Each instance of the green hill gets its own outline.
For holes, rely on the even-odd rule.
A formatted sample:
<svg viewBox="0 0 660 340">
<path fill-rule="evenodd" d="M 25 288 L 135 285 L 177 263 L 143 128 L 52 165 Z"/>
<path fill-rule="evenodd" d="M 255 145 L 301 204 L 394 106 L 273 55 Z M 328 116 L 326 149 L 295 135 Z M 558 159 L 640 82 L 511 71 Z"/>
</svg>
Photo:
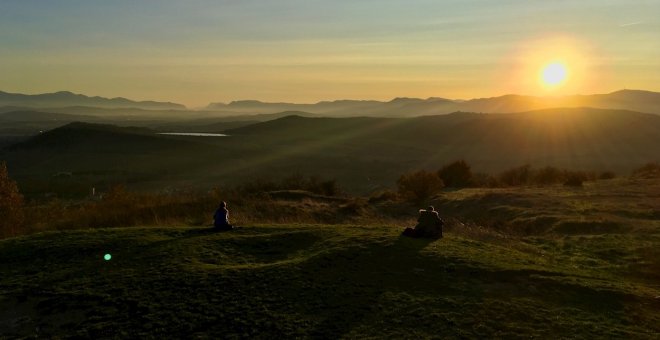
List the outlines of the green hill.
<svg viewBox="0 0 660 340">
<path fill-rule="evenodd" d="M 645 263 L 657 263 L 659 235 L 621 235 L 569 236 L 553 239 L 532 238 L 521 240 L 467 238 L 453 231 L 437 242 L 399 237 L 400 227 L 385 225 L 363 226 L 289 225 L 248 225 L 234 232 L 220 233 L 198 228 L 143 228 L 56 232 L 0 241 L 0 337 L 162 338 L 199 337 L 220 338 L 524 338 L 656 338 L 660 328 L 660 291 L 656 276 L 649 277 L 639 269 Z M 111 260 L 105 262 L 103 254 L 111 254 Z"/>
<path fill-rule="evenodd" d="M 80 123 L 72 123 L 40 134 L 30 139 L 9 146 L 0 152 L 0 158 L 10 164 L 12 172 L 21 184 L 21 188 L 24 193 L 55 192 L 85 196 L 94 185 L 107 187 L 108 183 L 129 183 L 155 181 L 166 178 L 172 180 L 184 172 L 188 172 L 190 168 L 204 165 L 208 159 L 212 158 L 217 149 L 212 146 L 199 142 L 157 134 L 152 130 L 141 128 L 119 127 L 111 125 Z M 64 180 L 53 178 L 60 173 L 67 173 L 73 175 Z"/>
</svg>

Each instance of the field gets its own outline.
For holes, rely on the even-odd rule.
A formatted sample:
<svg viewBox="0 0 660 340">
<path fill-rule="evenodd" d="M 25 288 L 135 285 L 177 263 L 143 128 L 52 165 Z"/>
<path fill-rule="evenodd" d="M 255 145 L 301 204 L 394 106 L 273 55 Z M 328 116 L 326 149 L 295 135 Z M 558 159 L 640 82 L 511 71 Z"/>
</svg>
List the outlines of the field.
<svg viewBox="0 0 660 340">
<path fill-rule="evenodd" d="M 584 188 L 468 189 L 444 193 L 433 201 L 448 220 L 445 238 L 435 241 L 399 237 L 406 221 L 332 225 L 251 223 L 231 232 L 213 232 L 203 227 L 138 227 L 47 232 L 0 241 L 0 329 L 5 337 L 161 338 L 165 337 L 236 338 L 550 338 L 627 338 L 654 339 L 660 335 L 660 239 L 658 181 L 623 179 L 586 184 Z M 107 252 L 113 256 L 108 262 L 102 258 Z"/>
</svg>

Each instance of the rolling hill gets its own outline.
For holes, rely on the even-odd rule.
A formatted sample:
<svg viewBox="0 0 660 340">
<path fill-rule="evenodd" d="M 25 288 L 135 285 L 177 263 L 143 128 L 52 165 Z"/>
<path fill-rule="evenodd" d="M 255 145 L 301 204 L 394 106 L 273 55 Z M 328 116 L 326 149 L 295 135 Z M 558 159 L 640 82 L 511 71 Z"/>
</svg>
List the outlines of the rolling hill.
<svg viewBox="0 0 660 340">
<path fill-rule="evenodd" d="M 611 169 L 621 171 L 636 165 L 658 158 L 654 145 L 660 145 L 660 116 L 623 111 L 588 109 L 551 109 L 524 113 L 506 114 L 483 114 L 461 113 L 404 119 L 400 118 L 314 118 L 290 117 L 226 131 L 232 135 L 268 136 L 275 141 L 285 140 L 292 144 L 302 145 L 316 141 L 324 144 L 329 148 L 340 145 L 350 145 L 359 158 L 372 158 L 387 159 L 389 153 L 391 158 L 405 162 L 417 157 L 418 165 L 436 166 L 449 160 L 464 158 L 478 169 L 484 171 L 499 171 L 517 164 L 551 165 L 572 168 Z"/>
<path fill-rule="evenodd" d="M 110 182 L 129 183 L 151 181 L 167 178 L 172 178 L 195 167 L 202 165 L 215 154 L 216 149 L 210 145 L 185 139 L 155 134 L 153 130 L 142 128 L 119 127 L 111 125 L 80 123 L 72 123 L 40 134 L 22 142 L 8 146 L 0 152 L 0 159 L 7 162 L 16 178 L 22 183 L 22 190 L 29 194 L 35 192 L 46 192 L 69 187 L 74 193 L 83 194 L 92 186 Z M 68 173 L 73 178 L 59 184 L 53 182 L 53 177 L 60 173 Z"/>
<path fill-rule="evenodd" d="M 551 109 L 523 113 L 503 114 L 459 113 L 411 118 L 386 118 L 364 117 L 342 118 L 313 118 L 294 115 L 226 130 L 229 137 L 214 138 L 161 136 L 147 129 L 76 123 L 52 130 L 5 149 L 0 155 L 0 160 L 6 160 L 16 179 L 27 181 L 51 176 L 54 172 L 107 171 L 135 175 L 131 183 L 157 182 L 165 174 L 176 174 L 168 184 L 159 184 L 151 187 L 184 185 L 206 187 L 222 184 L 235 184 L 261 177 L 283 177 L 295 173 L 332 178 L 351 191 L 361 192 L 392 186 L 401 174 L 411 170 L 426 169 L 435 170 L 454 160 L 464 159 L 478 172 L 496 173 L 515 166 L 529 164 L 535 167 L 550 166 L 579 170 L 612 171 L 624 173 L 650 161 L 658 161 L 657 147 L 660 143 L 660 116 L 627 111 L 588 109 Z"/>
</svg>

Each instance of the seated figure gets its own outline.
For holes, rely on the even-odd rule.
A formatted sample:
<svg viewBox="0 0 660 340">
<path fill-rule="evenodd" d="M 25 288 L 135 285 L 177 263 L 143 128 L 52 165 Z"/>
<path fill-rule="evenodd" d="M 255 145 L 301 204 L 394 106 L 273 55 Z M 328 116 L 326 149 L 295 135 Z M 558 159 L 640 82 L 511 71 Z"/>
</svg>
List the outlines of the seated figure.
<svg viewBox="0 0 660 340">
<path fill-rule="evenodd" d="M 420 215 L 418 219 L 418 223 L 414 228 L 406 228 L 402 235 L 416 237 L 433 238 L 435 239 L 444 237 L 442 228 L 444 224 L 443 220 L 439 217 L 438 213 L 433 206 L 429 206 L 426 210 L 422 209 L 420 211 Z"/>
<path fill-rule="evenodd" d="M 228 218 L 228 211 L 226 202 L 222 201 L 220 204 L 214 215 L 214 228 L 221 230 L 230 230 L 234 227 L 229 223 Z"/>
</svg>

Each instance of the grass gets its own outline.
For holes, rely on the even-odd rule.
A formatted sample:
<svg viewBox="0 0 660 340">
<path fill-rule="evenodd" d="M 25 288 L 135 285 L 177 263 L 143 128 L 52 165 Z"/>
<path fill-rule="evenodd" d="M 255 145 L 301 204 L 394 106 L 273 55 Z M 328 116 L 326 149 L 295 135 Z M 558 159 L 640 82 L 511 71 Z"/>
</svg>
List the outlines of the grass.
<svg viewBox="0 0 660 340">
<path fill-rule="evenodd" d="M 169 338 L 193 337 L 208 338 L 531 338 L 657 338 L 660 333 L 660 234 L 533 236 L 515 239 L 499 238 L 467 238 L 457 230 L 436 241 L 399 237 L 402 227 L 387 225 L 262 225 L 249 225 L 235 231 L 220 233 L 203 228 L 123 228 L 52 232 L 0 241 L 0 337 Z M 105 253 L 112 253 L 111 261 L 102 260 Z"/>
<path fill-rule="evenodd" d="M 622 338 L 657 339 L 660 332 L 660 180 L 620 179 L 584 183 L 582 189 L 563 186 L 449 190 L 430 201 L 447 220 L 445 239 L 434 241 L 399 237 L 404 225 L 412 225 L 418 206 L 390 200 L 369 202 L 366 198 L 336 198 L 292 191 L 278 192 L 258 200 L 237 197 L 230 199 L 232 219 L 243 222 L 240 230 L 218 233 L 201 226 L 214 206 L 200 201 L 165 201 L 150 207 L 137 196 L 127 196 L 102 211 L 140 217 L 143 210 L 161 217 L 168 227 L 117 228 L 116 221 L 93 211 L 86 215 L 72 209 L 70 223 L 92 216 L 91 229 L 53 231 L 0 240 L 0 338 L 452 338 Z M 164 209 L 175 215 L 183 208 L 195 223 L 168 219 Z M 150 223 L 151 219 L 128 219 L 124 225 Z M 102 259 L 106 253 L 113 254 L 110 262 Z"/>
<path fill-rule="evenodd" d="M 585 182 L 584 187 L 574 188 L 560 185 L 544 187 L 492 188 L 466 189 L 444 193 L 433 204 L 447 215 L 478 223 L 494 229 L 507 229 L 505 231 L 527 235 L 551 234 L 564 235 L 645 233 L 656 233 L 660 228 L 660 179 L 647 180 L 624 178 Z"/>
</svg>

